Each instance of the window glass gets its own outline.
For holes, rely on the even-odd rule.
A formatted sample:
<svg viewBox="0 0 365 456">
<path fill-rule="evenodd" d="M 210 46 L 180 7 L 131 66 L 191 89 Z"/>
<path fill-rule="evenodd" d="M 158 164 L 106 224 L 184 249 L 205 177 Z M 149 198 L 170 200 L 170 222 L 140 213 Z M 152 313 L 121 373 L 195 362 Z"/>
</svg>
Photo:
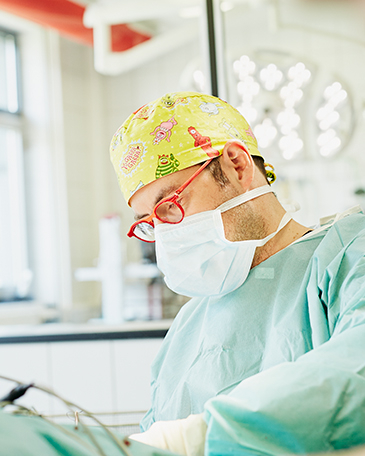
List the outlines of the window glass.
<svg viewBox="0 0 365 456">
<path fill-rule="evenodd" d="M 17 66 L 16 35 L 0 30 L 0 110 L 12 113 L 17 113 L 19 109 L 17 73 Z"/>
<path fill-rule="evenodd" d="M 26 236 L 24 177 L 22 140 L 22 128 L 14 126 L 20 123 L 13 120 L 18 120 L 19 102 L 17 77 L 18 73 L 16 39 L 14 34 L 0 30 L 0 110 L 7 113 L 0 118 L 0 253 L 0 302 L 5 302 L 27 298 L 31 281 L 31 273 L 28 268 L 28 260 Z"/>
<path fill-rule="evenodd" d="M 16 299 L 23 299 L 27 297 L 31 279 L 31 274 L 27 267 L 27 257 L 26 232 L 23 175 L 23 165 L 20 132 L 13 128 L 0 126 L 0 252 L 0 301 L 10 301 Z"/>
</svg>

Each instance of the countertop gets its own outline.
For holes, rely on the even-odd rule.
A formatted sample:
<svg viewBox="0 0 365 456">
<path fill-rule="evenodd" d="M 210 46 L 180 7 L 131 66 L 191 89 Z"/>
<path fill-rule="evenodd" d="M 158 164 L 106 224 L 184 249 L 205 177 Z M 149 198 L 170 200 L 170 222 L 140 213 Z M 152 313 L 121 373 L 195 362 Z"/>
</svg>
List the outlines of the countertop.
<svg viewBox="0 0 365 456">
<path fill-rule="evenodd" d="M 173 320 L 152 320 L 150 321 L 127 321 L 117 325 L 108 324 L 103 322 L 92 322 L 83 324 L 61 323 L 50 323 L 35 325 L 6 325 L 0 326 L 0 344 L 48 342 L 80 341 L 97 340 L 138 339 L 153 338 L 163 338 L 166 334 Z"/>
</svg>

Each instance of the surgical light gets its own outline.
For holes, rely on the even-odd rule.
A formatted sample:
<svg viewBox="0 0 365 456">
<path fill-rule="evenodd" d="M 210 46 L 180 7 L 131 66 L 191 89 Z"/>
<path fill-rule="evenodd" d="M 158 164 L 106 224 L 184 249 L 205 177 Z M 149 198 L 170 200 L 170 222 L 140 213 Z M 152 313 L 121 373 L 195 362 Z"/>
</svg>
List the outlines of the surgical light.
<svg viewBox="0 0 365 456">
<path fill-rule="evenodd" d="M 341 145 L 341 141 L 339 137 L 338 138 L 337 136 L 332 139 L 326 144 L 324 146 L 320 147 L 320 154 L 325 157 L 331 156 L 333 154 L 339 149 Z"/>
<path fill-rule="evenodd" d="M 326 104 L 326 105 L 319 108 L 316 114 L 316 118 L 320 121 L 324 120 L 327 117 L 334 111 L 334 107 L 329 104 Z"/>
<path fill-rule="evenodd" d="M 302 117 L 307 109 L 311 109 L 312 104 L 305 98 L 307 87 L 316 74 L 301 61 L 296 62 L 289 58 L 285 59 L 280 55 L 280 63 L 267 61 L 268 53 L 257 53 L 258 60 L 254 61 L 247 55 L 243 55 L 233 63 L 233 69 L 235 74 L 237 94 L 239 99 L 237 108 L 249 122 L 257 139 L 259 147 L 263 149 L 274 146 L 273 153 L 279 153 L 286 160 L 298 158 L 304 148 L 303 134 L 311 129 L 310 123 L 303 126 Z M 317 152 L 324 157 L 331 157 L 338 153 L 345 145 L 352 130 L 353 120 L 353 110 L 349 94 L 341 82 L 333 80 L 324 87 L 320 95 L 321 99 L 314 113 L 309 115 L 313 120 L 317 142 Z"/>
<path fill-rule="evenodd" d="M 333 95 L 328 99 L 328 104 L 329 104 L 334 107 L 335 107 L 347 98 L 347 92 L 344 90 L 340 90 L 340 91 Z"/>
<path fill-rule="evenodd" d="M 237 83 L 237 90 L 240 95 L 242 100 L 246 102 L 251 102 L 254 96 L 258 94 L 260 90 L 260 86 L 255 80 L 252 76 L 248 76 L 243 80 Z"/>
<path fill-rule="evenodd" d="M 322 130 L 327 130 L 332 125 L 336 123 L 340 118 L 340 116 L 338 112 L 337 111 L 333 111 L 322 120 L 319 124 L 319 128 Z"/>
<path fill-rule="evenodd" d="M 247 76 L 254 74 L 256 69 L 256 65 L 254 61 L 252 61 L 249 57 L 244 55 L 245 56 L 241 56 L 239 60 L 236 60 L 233 64 L 233 68 L 235 73 L 238 77 L 240 80 L 244 80 Z"/>
<path fill-rule="evenodd" d="M 294 158 L 303 148 L 303 141 L 299 137 L 297 131 L 291 131 L 288 135 L 282 136 L 279 142 L 279 148 L 281 149 L 283 157 L 288 160 Z"/>
<path fill-rule="evenodd" d="M 253 108 L 251 104 L 252 103 L 244 103 L 237 107 L 237 108 L 240 113 L 244 116 L 247 121 L 251 124 L 256 121 L 257 117 L 258 117 L 258 113 L 257 109 Z"/>
<path fill-rule="evenodd" d="M 288 79 L 292 80 L 296 85 L 299 88 L 307 84 L 309 81 L 311 77 L 311 72 L 305 67 L 304 63 L 300 62 L 297 63 L 297 64 L 289 68 L 288 73 Z"/>
<path fill-rule="evenodd" d="M 336 94 L 341 91 L 342 87 L 341 83 L 337 82 L 334 82 L 334 83 L 327 87 L 324 92 L 324 98 L 328 100 Z"/>
<path fill-rule="evenodd" d="M 300 115 L 296 110 L 296 105 L 300 102 L 304 95 L 302 88 L 310 81 L 312 74 L 302 61 L 287 66 L 283 64 L 279 66 L 272 62 L 261 64 L 253 61 L 248 55 L 243 55 L 232 63 L 237 82 L 237 91 L 240 101 L 237 108 L 252 126 L 260 148 L 264 149 L 274 144 L 284 158 L 289 159 L 297 155 L 303 147 L 303 143 L 297 131 L 301 123 Z M 279 148 L 279 141 L 285 136 L 286 147 Z"/>
<path fill-rule="evenodd" d="M 353 111 L 350 98 L 347 91 L 339 81 L 335 81 L 326 85 L 322 93 L 322 99 L 316 113 L 317 127 L 318 134 L 317 141 L 319 154 L 323 157 L 332 157 L 336 154 L 343 148 L 351 134 L 353 127 Z"/>
<path fill-rule="evenodd" d="M 324 146 L 329 143 L 332 139 L 336 137 L 336 133 L 334 129 L 329 129 L 325 132 L 320 134 L 317 139 L 317 143 L 320 147 Z"/>
<path fill-rule="evenodd" d="M 284 102 L 285 107 L 290 108 L 294 107 L 301 100 L 303 96 L 303 92 L 298 86 L 295 82 L 291 82 L 287 85 L 282 87 L 280 91 L 280 95 Z"/>
<path fill-rule="evenodd" d="M 300 117 L 295 111 L 293 108 L 289 108 L 280 112 L 277 117 L 277 123 L 280 127 L 280 129 L 283 134 L 287 134 L 292 130 L 298 127 L 300 123 Z"/>
<path fill-rule="evenodd" d="M 266 148 L 271 145 L 277 134 L 277 129 L 270 118 L 265 118 L 262 123 L 255 126 L 254 129 L 254 133 L 257 139 L 259 147 Z"/>
<path fill-rule="evenodd" d="M 280 84 L 283 78 L 283 73 L 278 68 L 275 64 L 269 64 L 267 67 L 263 68 L 260 72 L 260 78 L 266 90 L 271 91 L 275 90 Z"/>
</svg>

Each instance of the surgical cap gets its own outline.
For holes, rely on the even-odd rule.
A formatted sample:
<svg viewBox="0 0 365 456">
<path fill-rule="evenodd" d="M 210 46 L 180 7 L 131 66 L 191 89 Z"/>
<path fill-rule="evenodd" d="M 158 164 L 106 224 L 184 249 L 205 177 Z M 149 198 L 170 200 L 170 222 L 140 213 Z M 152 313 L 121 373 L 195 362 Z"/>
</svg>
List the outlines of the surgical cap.
<svg viewBox="0 0 365 456">
<path fill-rule="evenodd" d="M 121 190 L 127 202 L 136 191 L 155 180 L 175 172 L 203 162 L 210 158 L 221 155 L 225 144 L 229 140 L 235 139 L 243 142 L 251 155 L 261 156 L 257 146 L 257 142 L 251 129 L 244 117 L 233 107 L 219 98 L 195 92 L 177 92 L 167 94 L 160 98 L 145 105 L 132 114 L 128 118 L 115 133 L 111 142 L 110 149 L 111 160 L 116 172 Z"/>
</svg>

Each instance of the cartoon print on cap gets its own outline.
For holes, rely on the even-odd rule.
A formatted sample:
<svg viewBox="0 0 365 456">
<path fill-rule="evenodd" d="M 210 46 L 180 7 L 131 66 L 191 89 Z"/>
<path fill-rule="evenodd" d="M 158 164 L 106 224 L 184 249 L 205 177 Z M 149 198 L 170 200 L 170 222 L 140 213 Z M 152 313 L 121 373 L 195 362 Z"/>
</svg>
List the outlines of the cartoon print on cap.
<svg viewBox="0 0 365 456">
<path fill-rule="evenodd" d="M 139 119 L 148 119 L 150 115 L 154 112 L 154 106 L 151 106 L 147 104 L 143 106 L 135 112 L 132 120 Z"/>
<path fill-rule="evenodd" d="M 246 142 L 246 148 L 253 156 L 262 156 L 258 148 L 257 142 L 253 137 L 248 123 L 238 110 L 221 99 L 210 95 L 187 91 L 180 92 L 176 91 L 165 95 L 142 106 L 128 117 L 113 137 L 110 146 L 110 157 L 117 174 L 119 185 L 128 204 L 131 193 L 135 191 L 138 183 L 142 182 L 145 186 L 166 174 L 175 172 L 203 162 L 210 158 L 218 157 L 227 141 L 233 139 L 242 143 Z"/>
<path fill-rule="evenodd" d="M 157 166 L 155 175 L 156 179 L 165 176 L 174 172 L 178 171 L 179 161 L 175 158 L 173 154 L 169 154 L 171 155 L 159 155 L 158 158 L 158 166 Z"/>
<path fill-rule="evenodd" d="M 162 98 L 163 107 L 169 109 L 173 108 L 177 105 L 180 104 L 185 105 L 189 103 L 189 98 L 187 97 L 176 97 L 175 99 L 175 94 L 170 94 Z"/>
<path fill-rule="evenodd" d="M 210 114 L 209 115 L 209 116 L 214 115 L 218 115 L 219 113 L 219 109 L 223 109 L 223 107 L 218 103 L 202 102 L 199 107 L 202 111 L 202 112 Z"/>
<path fill-rule="evenodd" d="M 256 139 L 252 131 L 251 127 L 248 127 L 247 131 L 246 129 L 245 132 L 247 135 L 247 136 L 251 136 L 254 140 Z"/>
<path fill-rule="evenodd" d="M 115 135 L 114 134 L 113 140 L 111 144 L 111 151 L 113 152 L 118 145 L 122 142 L 122 138 L 123 138 L 122 134 L 120 130 L 118 130 Z"/>
<path fill-rule="evenodd" d="M 153 143 L 154 145 L 158 145 L 161 141 L 166 139 L 166 141 L 170 142 L 171 132 L 172 129 L 177 123 L 173 116 L 172 118 L 167 121 L 163 122 L 158 126 L 156 127 L 154 131 L 149 134 L 151 135 L 155 135 L 155 140 L 154 138 Z"/>
<path fill-rule="evenodd" d="M 120 169 L 124 174 L 128 175 L 133 173 L 138 166 L 142 161 L 143 154 L 145 153 L 145 147 L 143 141 L 132 141 L 128 146 L 127 152 L 123 155 L 120 164 Z"/>
<path fill-rule="evenodd" d="M 132 197 L 137 191 L 138 190 L 144 186 L 144 183 L 141 181 L 140 181 L 137 186 L 137 187 L 130 191 L 130 197 Z"/>
<path fill-rule="evenodd" d="M 195 139 L 194 144 L 195 148 L 200 146 L 206 154 L 210 157 L 214 157 L 219 156 L 219 151 L 213 148 L 212 149 L 211 139 L 207 136 L 203 136 L 197 131 L 195 127 L 191 126 L 188 129 L 189 134 Z"/>
<path fill-rule="evenodd" d="M 224 117 L 221 123 L 219 123 L 219 127 L 223 128 L 227 130 L 227 134 L 234 139 L 237 139 L 241 141 L 241 142 L 245 142 L 243 137 L 238 131 L 235 127 L 228 123 Z"/>
</svg>

